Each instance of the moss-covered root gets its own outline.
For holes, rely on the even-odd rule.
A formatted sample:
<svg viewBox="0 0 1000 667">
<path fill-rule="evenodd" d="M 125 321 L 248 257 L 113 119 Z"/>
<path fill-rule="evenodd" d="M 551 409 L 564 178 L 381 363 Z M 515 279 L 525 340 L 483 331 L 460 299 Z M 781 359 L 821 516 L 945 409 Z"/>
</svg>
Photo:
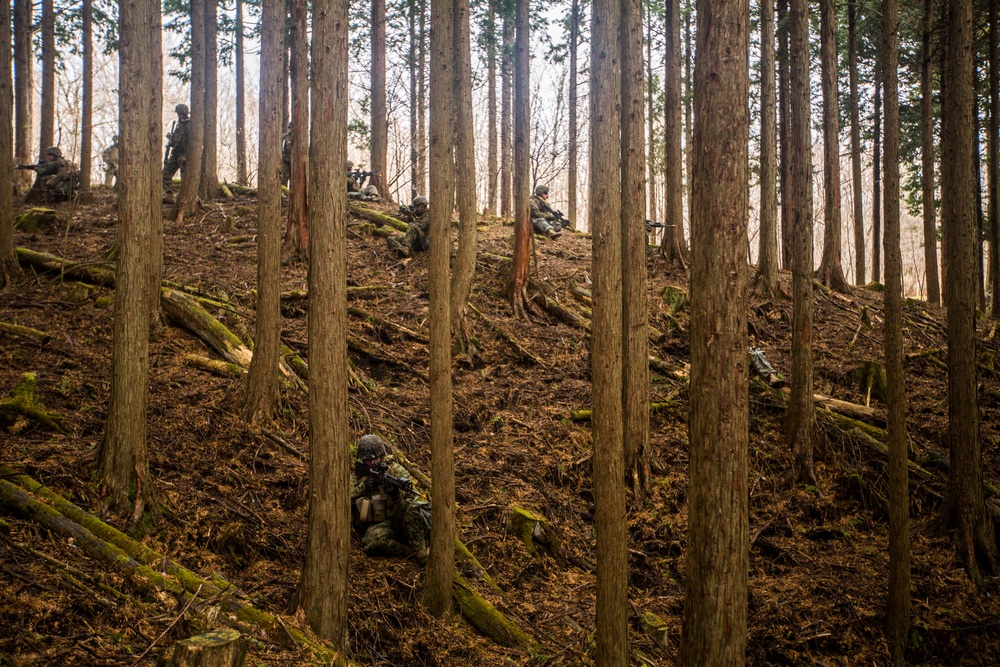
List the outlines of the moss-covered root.
<svg viewBox="0 0 1000 667">
<path fill-rule="evenodd" d="M 37 399 L 36 392 L 37 377 L 35 373 L 24 373 L 16 386 L 5 399 L 0 400 L 0 417 L 12 425 L 11 430 L 16 434 L 23 430 L 29 420 L 58 433 L 66 433 L 61 424 L 62 417 L 46 410 Z"/>
<path fill-rule="evenodd" d="M 476 630 L 501 646 L 512 647 L 528 646 L 531 642 L 530 637 L 512 621 L 506 617 L 484 598 L 473 590 L 467 581 L 456 572 L 453 585 L 453 596 L 461 614 Z"/>
<path fill-rule="evenodd" d="M 511 506 L 510 518 L 508 522 L 508 530 L 522 542 L 530 555 L 537 559 L 541 557 L 539 547 L 562 564 L 560 549 L 561 542 L 546 518 L 519 506 Z"/>
</svg>

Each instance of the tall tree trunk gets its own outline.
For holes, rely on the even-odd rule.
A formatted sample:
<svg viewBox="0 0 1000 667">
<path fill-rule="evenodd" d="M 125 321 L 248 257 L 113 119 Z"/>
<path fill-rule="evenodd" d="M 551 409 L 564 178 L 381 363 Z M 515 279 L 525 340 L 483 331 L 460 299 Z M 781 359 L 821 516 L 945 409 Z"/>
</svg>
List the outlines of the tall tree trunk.
<svg viewBox="0 0 1000 667">
<path fill-rule="evenodd" d="M 20 269 L 15 255 L 13 242 L 14 208 L 13 186 L 15 178 L 14 159 L 14 134 L 11 122 L 2 122 L 0 126 L 0 290 L 14 284 L 20 275 Z M 5 1 L 0 7 L 0 117 L 7 119 L 13 118 L 13 83 L 11 77 L 12 35 L 11 31 L 12 9 L 11 3 Z"/>
<path fill-rule="evenodd" d="M 392 199 L 388 189 L 387 167 L 388 129 L 386 90 L 386 0 L 372 0 L 371 84 L 371 142 L 370 171 L 374 172 L 371 182 L 375 185 L 382 199 L 390 203 Z"/>
<path fill-rule="evenodd" d="M 149 216 L 151 220 L 148 304 L 151 331 L 153 335 L 158 335 L 162 332 L 163 322 L 160 304 L 163 269 L 163 230 L 162 179 L 163 123 L 161 110 L 163 106 L 162 27 L 162 14 L 155 14 L 152 20 L 148 22 L 150 53 L 157 54 L 153 62 L 150 76 L 144 79 L 147 84 L 147 94 L 152 112 L 147 116 L 147 132 L 146 137 L 152 157 L 147 166 L 152 190 L 148 197 Z M 122 144 L 120 135 L 118 146 Z"/>
<path fill-rule="evenodd" d="M 679 665 L 744 665 L 746 642 L 748 558 L 748 449 L 747 300 L 748 268 L 747 264 L 749 91 L 748 57 L 749 7 L 748 0 L 708 0 L 699 4 L 698 57 L 695 75 L 696 117 L 694 192 L 694 217 L 699 223 L 692 231 L 691 318 L 691 397 L 689 415 L 690 466 L 689 527 L 685 610 Z"/>
<path fill-rule="evenodd" d="M 941 108 L 944 108 L 944 100 L 948 90 L 947 69 L 947 42 L 948 38 L 947 31 L 947 16 L 949 11 L 948 4 L 944 4 L 941 13 L 942 21 L 945 25 L 945 33 L 940 42 L 938 65 L 938 71 L 940 86 L 939 98 L 941 102 Z M 948 260 L 949 254 L 947 245 L 948 241 L 948 227 L 943 222 L 943 207 L 940 211 L 941 218 L 940 229 L 941 237 L 940 270 L 941 293 L 943 302 L 946 306 L 947 293 Z M 943 142 L 940 151 L 943 157 L 944 149 Z M 943 187 L 943 173 L 939 180 Z M 942 142 L 943 140 L 943 122 L 942 124 Z M 941 169 L 943 169 L 943 158 Z"/>
<path fill-rule="evenodd" d="M 191 27 L 191 53 L 190 108 L 189 134 L 185 168 L 182 174 L 182 184 L 171 213 L 173 218 L 179 222 L 183 222 L 184 217 L 194 212 L 197 208 L 201 176 L 205 122 L 205 99 L 205 17 L 206 1 L 195 0 L 190 3 Z"/>
<path fill-rule="evenodd" d="M 82 7 L 82 38 L 83 42 L 81 132 L 80 157 L 79 165 L 80 175 L 80 191 L 89 191 L 91 184 L 93 117 L 93 55 L 92 32 L 92 0 L 83 0 Z"/>
<path fill-rule="evenodd" d="M 454 54 L 453 101 L 456 125 L 454 129 L 455 147 L 455 173 L 462 174 L 462 178 L 454 180 L 459 217 L 459 230 L 458 245 L 451 281 L 450 314 L 452 335 L 458 336 L 462 347 L 467 348 L 464 332 L 464 318 L 476 268 L 477 246 L 477 214 L 475 148 L 475 133 L 473 116 L 471 42 L 469 8 L 469 0 L 455 0 L 454 29 Z M 448 234 L 450 250 L 450 230 Z"/>
<path fill-rule="evenodd" d="M 408 47 L 410 122 L 409 126 L 410 138 L 410 202 L 419 195 L 417 178 L 418 170 L 418 153 L 417 130 L 418 109 L 417 86 L 417 56 L 418 52 L 417 35 L 417 22 L 418 2 L 410 2 L 408 7 L 409 46 Z"/>
<path fill-rule="evenodd" d="M 851 136 L 852 180 L 855 256 L 855 285 L 866 285 L 866 252 L 863 201 L 864 197 L 862 171 L 859 106 L 857 23 L 857 0 L 849 0 L 848 6 L 849 56 L 848 54 Z"/>
<path fill-rule="evenodd" d="M 665 186 L 664 197 L 664 233 L 660 248 L 661 255 L 675 267 L 686 268 L 681 249 L 681 241 L 683 233 L 683 187 L 681 166 L 683 162 L 681 143 L 682 130 L 681 59 L 680 24 L 680 0 L 666 0 L 664 30 L 665 30 L 664 129 L 665 158 L 664 171 Z M 689 142 L 688 149 L 690 155 L 692 147 Z"/>
<path fill-rule="evenodd" d="M 873 154 L 873 202 L 872 206 L 873 216 L 873 255 L 872 280 L 877 283 L 881 280 L 881 247 L 882 225 L 881 217 L 882 197 L 881 149 L 882 133 L 882 76 L 880 56 L 876 56 L 874 85 L 875 89 L 874 103 Z"/>
<path fill-rule="evenodd" d="M 153 27 L 160 26 L 160 3 L 155 0 L 137 0 L 121 4 L 119 16 L 119 71 L 120 145 L 128 147 L 120 156 L 119 174 L 124 187 L 119 190 L 118 207 L 119 217 L 117 271 L 114 311 L 111 385 L 105 433 L 97 452 L 95 476 L 115 505 L 132 502 L 131 524 L 137 523 L 153 496 L 152 480 L 149 475 L 146 441 L 148 370 L 150 263 L 150 245 L 153 209 L 161 203 L 152 201 L 160 191 L 155 182 L 160 177 L 152 165 L 159 166 L 159 148 L 154 155 L 149 135 L 151 115 L 159 115 L 160 110 L 150 92 L 162 62 L 161 51 L 152 49 L 155 43 Z"/>
<path fill-rule="evenodd" d="M 244 51 L 243 0 L 236 0 L 235 51 L 235 63 L 236 131 L 237 184 L 245 186 L 248 184 L 246 150 L 245 92 L 244 65 Z"/>
<path fill-rule="evenodd" d="M 485 214 L 492 215 L 497 215 L 498 191 L 498 146 L 497 105 L 496 26 L 496 10 L 494 0 L 489 0 L 487 7 L 486 48 L 487 64 L 487 82 L 488 104 L 487 122 L 488 128 L 488 161 L 487 165 L 488 183 L 488 194 Z"/>
<path fill-rule="evenodd" d="M 307 257 L 309 236 L 307 205 L 309 126 L 308 119 L 309 99 L 308 12 L 306 0 L 291 0 L 291 18 L 289 39 L 291 48 L 289 67 L 290 74 L 291 118 L 291 128 L 280 127 L 281 133 L 290 132 L 291 150 L 291 159 L 289 185 L 290 191 L 286 232 L 286 244 L 291 256 Z"/>
<path fill-rule="evenodd" d="M 824 242 L 821 262 L 817 273 L 820 280 L 829 287 L 840 292 L 848 292 L 849 288 L 842 267 L 841 230 L 841 208 L 838 79 L 837 48 L 837 17 L 835 0 L 821 0 L 821 69 L 823 104 L 824 161 Z"/>
<path fill-rule="evenodd" d="M 982 195 L 983 187 L 981 149 L 981 120 L 979 70 L 975 60 L 973 70 L 974 75 L 973 84 L 973 135 L 972 154 L 974 166 L 975 193 L 976 233 L 976 281 L 977 305 L 979 309 L 985 310 L 984 242 L 985 222 L 983 211 L 983 199 Z"/>
<path fill-rule="evenodd" d="M 779 70 L 778 100 L 779 122 L 779 171 L 781 200 L 780 205 L 781 239 L 781 267 L 786 270 L 791 270 L 793 263 L 792 238 L 791 147 L 792 138 L 791 127 L 790 59 L 789 46 L 789 23 L 788 0 L 777 0 L 777 17 L 778 21 L 777 38 L 777 58 Z"/>
<path fill-rule="evenodd" d="M 990 246 L 990 267 L 991 317 L 996 318 L 1000 317 L 1000 252 L 1000 210 L 997 199 L 1000 194 L 1000 170 L 998 144 L 1000 137 L 1000 102 L 1000 73 L 997 68 L 1000 64 L 997 53 L 998 45 L 998 11 L 996 2 L 989 2 L 989 139 L 988 143 L 989 157 L 989 222 Z"/>
<path fill-rule="evenodd" d="M 347 153 L 348 87 L 348 0 L 335 0 L 313 8 L 312 33 L 311 120 L 309 192 L 310 239 L 308 340 L 310 369 L 309 396 L 309 507 L 306 552 L 298 598 L 306 619 L 317 635 L 332 642 L 334 648 L 342 652 L 348 648 L 348 564 L 350 549 L 351 514 L 349 492 L 350 480 L 346 290 L 346 244 L 347 198 L 344 183 L 344 157 Z M 272 28 L 276 33 L 285 26 L 282 0 L 265 0 L 265 5 L 271 3 L 270 20 L 281 24 Z"/>
<path fill-rule="evenodd" d="M 969 158 L 969 147 L 973 143 L 972 0 L 950 0 L 946 5 L 947 27 L 945 77 L 948 95 L 942 95 L 942 160 L 941 165 L 942 223 L 946 231 L 947 272 L 946 291 L 948 347 L 948 403 L 950 454 L 950 472 L 946 507 L 954 533 L 958 559 L 974 582 L 981 585 L 984 576 L 995 572 L 997 567 L 997 546 L 994 526 L 987 512 L 983 492 L 982 460 L 979 436 L 979 417 L 976 370 L 975 246 L 976 242 L 975 189 L 973 165 Z"/>
<path fill-rule="evenodd" d="M 922 196 L 925 267 L 928 303 L 940 306 L 941 296 L 938 274 L 936 214 L 934 179 L 934 149 L 933 144 L 934 122 L 932 70 L 931 66 L 934 8 L 934 0 L 924 0 L 924 10 L 921 61 L 921 144 Z"/>
<path fill-rule="evenodd" d="M 507 11 L 503 18 L 502 35 L 503 39 L 503 50 L 501 60 L 501 151 L 500 174 L 500 207 L 501 215 L 505 217 L 513 217 L 512 191 L 513 129 L 512 113 L 514 32 L 514 22 L 512 16 Z"/>
<path fill-rule="evenodd" d="M 620 30 L 623 0 L 596 0 L 592 3 L 590 73 L 589 207 L 588 220 L 592 234 L 593 318 L 591 357 L 593 416 L 593 471 L 595 516 L 597 554 L 596 627 L 596 664 L 601 667 L 624 667 L 627 663 L 627 540 L 625 520 L 622 395 L 623 323 L 621 204 L 621 99 L 622 83 Z"/>
<path fill-rule="evenodd" d="M 568 100 L 569 125 L 567 193 L 568 197 L 568 218 L 572 221 L 577 221 L 578 177 L 578 132 L 579 128 L 578 113 L 578 56 L 579 40 L 580 6 L 579 0 L 572 0 L 570 22 L 570 62 Z"/>
<path fill-rule="evenodd" d="M 761 65 L 760 196 L 760 235 L 758 267 L 754 281 L 768 298 L 776 296 L 779 290 L 778 278 L 777 197 L 776 189 L 777 185 L 776 102 L 774 48 L 775 41 L 773 0 L 761 0 Z"/>
<path fill-rule="evenodd" d="M 685 143 L 687 148 L 686 152 L 685 165 L 687 172 L 687 181 L 686 188 L 688 200 L 688 228 L 693 232 L 692 214 L 693 156 L 693 135 L 694 119 L 693 102 L 694 64 L 694 37 L 692 32 L 693 16 L 695 12 L 695 0 L 687 0 L 687 7 L 685 15 L 685 54 L 686 100 Z M 683 227 L 678 227 L 676 231 L 677 239 L 681 247 L 682 255 L 686 256 L 688 247 L 685 239 Z"/>
<path fill-rule="evenodd" d="M 910 604 L 910 561 L 908 467 L 908 439 L 906 433 L 906 391 L 903 367 L 902 301 L 903 291 L 900 238 L 899 133 L 898 58 L 899 36 L 899 0 L 883 0 L 882 5 L 882 49 L 885 77 L 885 152 L 884 159 L 885 193 L 884 208 L 885 234 L 884 238 L 885 280 L 884 302 L 885 308 L 884 338 L 885 368 L 888 391 L 889 505 L 890 522 L 889 539 L 889 572 L 887 606 L 887 638 L 893 665 L 905 666 L 905 650 L 908 639 Z"/>
<path fill-rule="evenodd" d="M 218 171 L 218 157 L 217 153 L 218 139 L 218 31 L 217 0 L 205 0 L 205 80 L 205 121 L 203 143 L 203 159 L 199 191 L 202 198 L 209 199 L 215 197 L 219 192 Z"/>
<path fill-rule="evenodd" d="M 419 37 L 417 67 L 418 72 L 417 85 L 417 146 L 418 150 L 417 165 L 417 180 L 419 193 L 427 193 L 427 154 L 428 150 L 427 141 L 427 96 L 426 92 L 427 86 L 426 66 L 427 56 L 427 37 L 426 22 L 427 0 L 415 0 L 420 8 L 418 27 L 418 33 Z"/>
<path fill-rule="evenodd" d="M 430 558 L 427 564 L 424 601 L 430 614 L 439 618 L 451 613 L 454 570 L 455 499 L 452 415 L 451 336 L 449 269 L 452 210 L 455 189 L 454 156 L 455 83 L 456 69 L 461 70 L 455 50 L 455 0 L 431 0 L 431 58 L 430 97 L 434 102 L 430 111 L 430 162 L 435 166 L 430 175 L 430 200 L 436 204 L 430 208 L 430 243 L 428 263 L 429 321 L 430 334 L 429 359 L 430 380 L 431 458 L 434 503 L 432 508 Z"/>
<path fill-rule="evenodd" d="M 266 13 L 263 17 L 259 90 L 258 132 L 257 245 L 257 296 L 254 352 L 245 384 L 241 416 L 249 423 L 270 421 L 279 400 L 279 362 L 281 322 L 280 301 L 281 190 L 280 185 L 282 167 L 281 162 L 281 63 L 278 55 L 283 47 L 283 3 L 279 0 L 270 0 L 263 6 Z M 293 104 L 293 114 L 300 110 Z M 304 2 L 298 1 L 304 11 Z"/>
<path fill-rule="evenodd" d="M 48 147 L 56 145 L 55 132 L 55 113 L 56 57 L 54 0 L 42 0 L 41 32 L 42 36 L 42 74 L 41 97 L 40 130 L 39 156 L 42 156 Z"/>
<path fill-rule="evenodd" d="M 645 89 L 646 111 L 646 119 L 648 126 L 648 153 L 646 162 L 647 172 L 647 188 L 648 200 L 647 215 L 649 219 L 654 221 L 658 219 L 656 158 L 655 143 L 655 126 L 652 57 L 653 29 L 652 20 L 652 12 L 647 12 L 646 17 L 648 22 L 645 28 L 645 38 L 646 55 L 645 62 L 646 70 Z"/>
<path fill-rule="evenodd" d="M 621 207 L 622 343 L 622 381 L 624 462 L 625 478 L 639 496 L 646 490 L 649 482 L 649 377 L 647 278 L 645 227 L 646 211 L 644 196 L 622 197 Z M 620 48 L 621 52 L 621 188 L 623 192 L 640 193 L 645 192 L 645 142 L 643 40 L 641 0 L 621 0 Z"/>
<path fill-rule="evenodd" d="M 515 237 L 509 284 L 509 299 L 515 317 L 525 317 L 525 292 L 529 270 L 530 249 L 532 229 L 530 219 L 530 70 L 530 39 L 527 0 L 515 0 L 515 14 L 516 36 L 511 54 L 513 58 L 512 70 L 507 80 L 514 79 L 512 107 L 514 117 L 513 160 L 506 172 L 509 179 L 512 175 Z M 505 32 L 511 17 L 505 17 Z M 522 12 L 526 15 L 522 24 Z"/>
<path fill-rule="evenodd" d="M 813 230 L 812 207 L 813 199 L 810 124 L 809 31 L 807 0 L 789 0 L 790 99 L 789 158 L 788 192 L 792 233 L 793 307 L 792 358 L 792 377 L 786 434 L 794 453 L 796 479 L 815 485 L 814 457 L 815 419 L 813 396 L 813 367 L 812 363 L 813 311 L 812 283 L 813 277 Z"/>
<path fill-rule="evenodd" d="M 32 21 L 33 0 L 15 0 L 13 5 L 14 23 L 15 125 L 15 163 L 20 164 L 33 163 L 31 146 L 33 119 L 33 77 L 34 59 L 32 53 Z M 17 173 L 16 179 L 22 186 L 30 187 L 32 180 L 32 172 L 25 170 Z"/>
</svg>

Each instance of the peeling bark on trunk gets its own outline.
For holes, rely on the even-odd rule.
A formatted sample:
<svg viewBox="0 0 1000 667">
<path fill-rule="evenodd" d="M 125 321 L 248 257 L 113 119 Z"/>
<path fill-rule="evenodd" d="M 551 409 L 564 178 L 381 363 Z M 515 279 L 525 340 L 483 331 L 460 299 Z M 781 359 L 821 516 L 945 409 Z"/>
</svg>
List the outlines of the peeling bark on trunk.
<svg viewBox="0 0 1000 667">
<path fill-rule="evenodd" d="M 577 221 L 578 155 L 578 59 L 579 37 L 580 9 L 579 0 L 572 0 L 570 23 L 570 62 L 568 100 L 569 129 L 568 150 L 568 173 L 567 177 L 568 217 L 571 221 Z"/>
<path fill-rule="evenodd" d="M 170 215 L 178 222 L 183 222 L 184 217 L 194 212 L 198 204 L 198 196 L 200 187 L 205 123 L 205 31 L 204 24 L 206 3 L 202 0 L 194 0 L 190 3 L 191 19 L 191 54 L 190 109 L 189 134 L 185 168 L 182 177 L 182 184 Z"/>
<path fill-rule="evenodd" d="M 876 55 L 875 72 L 874 121 L 873 154 L 873 201 L 872 205 L 873 219 L 873 248 L 872 281 L 878 283 L 881 279 L 882 274 L 881 265 L 881 247 L 882 225 L 881 215 L 882 207 L 881 137 L 882 127 L 882 78 L 880 57 Z"/>
<path fill-rule="evenodd" d="M 487 65 L 487 85 L 488 107 L 487 115 L 488 135 L 488 159 L 487 166 L 488 182 L 487 205 L 484 213 L 490 215 L 497 215 L 498 185 L 498 147 L 497 102 L 496 31 L 496 12 L 494 0 L 490 0 L 487 4 L 486 49 Z"/>
<path fill-rule="evenodd" d="M 428 193 L 427 174 L 427 105 L 426 82 L 427 41 L 426 18 L 427 0 L 415 0 L 420 9 L 418 25 L 418 34 L 419 38 L 417 66 L 418 73 L 417 84 L 417 139 L 416 143 L 418 148 L 417 165 L 417 181 L 419 193 Z"/>
<path fill-rule="evenodd" d="M 308 118 L 309 100 L 309 66 L 307 25 L 308 13 L 306 0 L 291 0 L 291 28 L 290 32 L 291 54 L 289 66 L 291 78 L 291 128 L 281 127 L 281 133 L 289 132 L 291 143 L 291 167 L 290 171 L 288 216 L 285 234 L 285 242 L 291 255 L 306 258 L 309 242 L 307 206 L 309 128 Z"/>
<path fill-rule="evenodd" d="M 989 126 L 988 157 L 989 206 L 990 262 L 989 269 L 991 302 L 992 300 L 991 317 L 1000 318 L 1000 252 L 1000 209 L 997 198 L 1000 194 L 1000 169 L 998 143 L 1000 132 L 1000 73 L 997 68 L 1000 64 L 997 52 L 998 48 L 998 13 L 997 2 L 989 2 Z"/>
<path fill-rule="evenodd" d="M 512 53 L 513 59 L 512 75 L 515 80 L 514 87 L 513 112 L 514 116 L 513 161 L 507 171 L 508 177 L 512 175 L 515 237 L 512 263 L 510 273 L 508 297 L 515 317 L 526 317 L 524 298 L 529 269 L 531 234 L 529 191 L 530 187 L 530 92 L 529 83 L 530 65 L 527 0 L 516 0 L 516 37 Z M 522 22 L 521 11 L 525 14 Z"/>
<path fill-rule="evenodd" d="M 777 0 L 777 18 L 778 22 L 777 35 L 777 58 L 779 69 L 778 104 L 779 118 L 779 169 L 781 201 L 780 206 L 781 238 L 781 268 L 791 271 L 793 263 L 792 236 L 792 226 L 791 159 L 791 104 L 790 81 L 789 22 L 788 0 Z"/>
<path fill-rule="evenodd" d="M 685 264 L 681 249 L 681 238 L 683 234 L 683 193 L 682 171 L 683 159 L 681 141 L 682 132 L 681 59 L 680 24 L 680 0 L 666 0 L 664 27 L 665 31 L 664 128 L 665 161 L 664 166 L 664 233 L 660 248 L 661 255 L 675 267 L 684 268 Z"/>
<path fill-rule="evenodd" d="M 512 106 L 513 86 L 513 59 L 515 34 L 513 17 L 507 12 L 503 18 L 503 26 L 502 30 L 503 46 L 501 61 L 501 148 L 500 177 L 500 211 L 502 216 L 509 218 L 513 216 L 512 188 L 513 134 L 513 110 Z"/>
</svg>

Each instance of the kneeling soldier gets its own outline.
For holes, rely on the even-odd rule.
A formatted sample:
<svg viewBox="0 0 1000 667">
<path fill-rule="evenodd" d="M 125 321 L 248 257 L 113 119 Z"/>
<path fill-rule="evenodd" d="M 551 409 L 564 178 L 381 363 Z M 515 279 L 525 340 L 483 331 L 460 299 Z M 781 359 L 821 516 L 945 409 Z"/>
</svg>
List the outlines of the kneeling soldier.
<svg viewBox="0 0 1000 667">
<path fill-rule="evenodd" d="M 416 197 L 410 207 L 400 206 L 400 217 L 404 218 L 408 225 L 407 231 L 403 237 L 391 236 L 386 239 L 388 248 L 403 257 L 411 257 L 413 252 L 425 252 L 429 250 L 429 202 L 426 196 L 421 195 Z"/>
</svg>

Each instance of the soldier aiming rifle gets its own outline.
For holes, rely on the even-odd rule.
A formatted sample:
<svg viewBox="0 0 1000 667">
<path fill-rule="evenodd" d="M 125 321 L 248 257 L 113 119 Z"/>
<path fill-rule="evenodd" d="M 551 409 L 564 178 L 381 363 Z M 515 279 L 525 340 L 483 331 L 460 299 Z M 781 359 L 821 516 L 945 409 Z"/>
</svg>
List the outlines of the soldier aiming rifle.
<svg viewBox="0 0 1000 667">
<path fill-rule="evenodd" d="M 374 172 L 359 170 L 355 170 L 353 161 L 348 161 L 346 165 L 348 198 L 366 201 L 379 201 L 379 191 L 373 183 L 363 184 L 376 174 Z"/>
<path fill-rule="evenodd" d="M 41 201 L 66 201 L 79 187 L 79 173 L 75 165 L 64 159 L 60 150 L 56 145 L 45 150 L 38 164 L 24 165 L 16 165 L 17 169 L 34 171 L 36 175 L 33 185 L 25 198 L 26 203 Z"/>
<path fill-rule="evenodd" d="M 534 193 L 530 200 L 530 213 L 532 225 L 535 232 L 546 236 L 551 239 L 559 238 L 563 228 L 573 229 L 573 224 L 562 213 L 553 209 L 547 202 L 549 191 L 548 186 L 541 184 L 535 187 Z"/>
</svg>

